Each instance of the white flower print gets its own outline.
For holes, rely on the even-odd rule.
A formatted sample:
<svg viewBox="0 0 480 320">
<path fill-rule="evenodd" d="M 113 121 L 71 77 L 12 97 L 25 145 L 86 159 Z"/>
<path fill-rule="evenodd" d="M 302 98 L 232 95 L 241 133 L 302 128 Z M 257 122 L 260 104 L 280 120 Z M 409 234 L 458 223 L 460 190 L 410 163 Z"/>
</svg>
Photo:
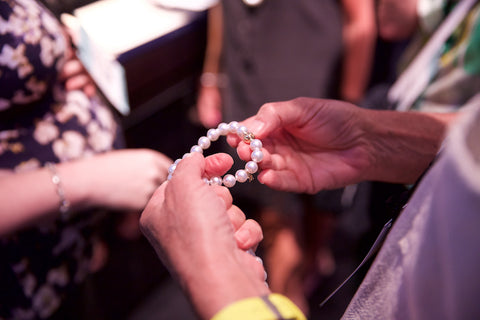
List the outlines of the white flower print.
<svg viewBox="0 0 480 320">
<path fill-rule="evenodd" d="M 25 6 L 14 6 L 13 9 L 13 13 L 20 18 L 27 18 L 27 12 L 24 7 Z M 27 6 L 26 8 L 28 8 Z"/>
<path fill-rule="evenodd" d="M 13 271 L 18 274 L 24 272 L 27 268 L 28 261 L 26 258 L 22 258 L 19 262 L 13 265 L 12 266 Z"/>
<path fill-rule="evenodd" d="M 91 115 L 88 108 L 89 104 L 89 100 L 86 96 L 82 91 L 69 91 L 66 95 L 66 103 L 57 114 L 56 117 L 60 122 L 65 123 L 74 116 L 76 116 L 81 125 L 85 125 L 91 121 Z"/>
<path fill-rule="evenodd" d="M 20 44 L 16 49 L 9 45 L 4 45 L 1 53 L 0 54 L 0 64 L 8 67 L 11 69 L 15 69 L 19 66 L 28 63 L 28 61 L 25 56 L 25 51 L 26 47 L 25 44 Z"/>
<path fill-rule="evenodd" d="M 24 91 L 20 90 L 17 90 L 14 94 L 13 98 L 12 99 L 11 98 L 12 102 L 19 104 L 24 104 L 29 103 L 38 99 L 40 97 L 34 94 L 27 95 Z"/>
<path fill-rule="evenodd" d="M 32 2 L 27 0 L 17 0 L 18 3 L 22 4 L 26 11 L 29 16 L 39 16 L 40 11 L 40 7 L 37 5 L 32 5 Z"/>
<path fill-rule="evenodd" d="M 50 316 L 57 310 L 60 305 L 60 299 L 51 286 L 43 285 L 37 292 L 33 298 L 33 308 L 38 314 L 42 318 L 46 318 Z"/>
<path fill-rule="evenodd" d="M 9 30 L 9 26 L 8 21 L 4 20 L 1 16 L 0 18 L 0 34 L 6 34 Z"/>
<path fill-rule="evenodd" d="M 13 15 L 10 16 L 8 23 L 8 31 L 15 35 L 20 37 L 23 36 L 23 35 L 26 30 L 25 18 L 23 18 L 13 14 Z"/>
<path fill-rule="evenodd" d="M 29 273 L 27 273 L 21 280 L 22 287 L 25 295 L 28 297 L 32 297 L 33 294 L 36 286 L 37 286 L 37 282 L 35 277 L 33 274 Z"/>
<path fill-rule="evenodd" d="M 30 320 L 35 318 L 35 314 L 34 314 L 33 310 L 25 309 L 21 309 L 17 308 L 12 311 L 12 315 L 13 319 L 20 320 Z"/>
<path fill-rule="evenodd" d="M 90 105 L 90 101 L 88 97 L 80 90 L 77 90 L 73 91 L 69 91 L 67 94 L 67 102 L 71 104 L 76 104 L 83 108 L 87 109 Z"/>
<path fill-rule="evenodd" d="M 52 254 L 56 256 L 68 250 L 73 250 L 77 243 L 83 243 L 84 239 L 83 238 L 80 234 L 77 228 L 76 228 L 72 226 L 71 227 L 67 227 L 61 231 L 61 237 L 59 243 L 53 248 L 52 253 Z"/>
<path fill-rule="evenodd" d="M 59 134 L 59 130 L 57 126 L 53 123 L 50 121 L 48 121 L 43 120 L 36 123 L 35 128 L 33 135 L 34 139 L 41 145 L 45 145 L 49 143 L 58 138 Z"/>
<path fill-rule="evenodd" d="M 35 44 L 39 43 L 39 42 L 42 37 L 42 32 L 40 26 L 40 21 L 35 17 L 25 21 L 25 27 L 24 38 L 25 42 L 31 44 Z"/>
<path fill-rule="evenodd" d="M 33 76 L 26 82 L 25 87 L 28 89 L 34 94 L 34 96 L 38 97 L 44 94 L 47 90 L 47 85 L 45 81 L 40 81 L 35 77 Z"/>
<path fill-rule="evenodd" d="M 85 147 L 85 140 L 83 136 L 79 133 L 74 131 L 67 131 L 62 134 L 62 139 L 55 140 L 53 143 L 53 150 L 56 156 L 60 159 L 64 161 L 69 160 L 76 159 L 81 157 L 84 151 Z"/>
<path fill-rule="evenodd" d="M 46 12 L 43 12 L 41 15 L 41 20 L 42 18 L 43 25 L 47 31 L 47 32 L 51 34 L 55 34 L 59 32 L 60 27 L 57 21 L 53 16 Z"/>
<path fill-rule="evenodd" d="M 6 44 L 3 48 L 0 54 L 0 64 L 8 66 L 11 70 L 17 69 L 18 74 L 20 78 L 24 78 L 25 76 L 29 74 L 33 71 L 33 67 L 25 56 L 25 51 L 26 47 L 25 44 L 21 44 L 16 48 L 11 47 L 10 45 Z"/>
<path fill-rule="evenodd" d="M 6 99 L 0 98 L 0 111 L 2 111 L 8 109 L 10 106 L 10 102 Z"/>
<path fill-rule="evenodd" d="M 91 120 L 91 116 L 87 109 L 76 104 L 72 104 L 68 103 L 56 114 L 57 120 L 63 123 L 67 122 L 69 120 L 74 117 L 78 117 L 77 118 L 80 124 L 85 125 Z"/>
<path fill-rule="evenodd" d="M 100 105 L 95 109 L 96 117 L 102 127 L 103 128 L 107 129 L 113 132 L 116 130 L 116 124 L 113 118 L 112 112 L 107 107 L 103 105 Z"/>
<path fill-rule="evenodd" d="M 42 62 L 45 66 L 50 67 L 53 65 L 55 57 L 54 54 L 54 41 L 48 37 L 43 37 L 40 42 L 41 51 L 40 54 L 40 58 Z"/>
<path fill-rule="evenodd" d="M 110 150 L 114 140 L 114 136 L 111 132 L 103 130 L 97 124 L 92 122 L 92 123 L 88 125 L 87 130 L 89 134 L 88 141 L 89 145 L 93 148 L 94 151 L 99 152 Z"/>
<path fill-rule="evenodd" d="M 28 75 L 32 73 L 34 69 L 32 65 L 26 59 L 26 62 L 19 67 L 17 71 L 20 78 L 24 78 Z"/>
<path fill-rule="evenodd" d="M 63 286 L 67 285 L 69 278 L 68 273 L 65 266 L 61 266 L 61 267 L 54 269 L 49 270 L 48 274 L 47 275 L 47 282 L 54 285 Z"/>
</svg>

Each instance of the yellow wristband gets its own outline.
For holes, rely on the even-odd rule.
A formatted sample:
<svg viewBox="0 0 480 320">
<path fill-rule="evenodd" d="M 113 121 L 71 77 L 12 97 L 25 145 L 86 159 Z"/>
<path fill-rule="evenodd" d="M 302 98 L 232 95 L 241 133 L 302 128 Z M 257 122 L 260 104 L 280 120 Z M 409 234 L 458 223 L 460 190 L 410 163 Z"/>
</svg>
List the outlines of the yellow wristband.
<svg viewBox="0 0 480 320">
<path fill-rule="evenodd" d="M 271 294 L 264 297 L 253 297 L 240 300 L 227 306 L 218 312 L 211 320 L 238 320 L 242 319 L 257 320 L 279 320 L 283 319 L 296 320 L 306 320 L 306 318 L 297 306 L 290 300 L 284 296 L 279 294 Z"/>
</svg>

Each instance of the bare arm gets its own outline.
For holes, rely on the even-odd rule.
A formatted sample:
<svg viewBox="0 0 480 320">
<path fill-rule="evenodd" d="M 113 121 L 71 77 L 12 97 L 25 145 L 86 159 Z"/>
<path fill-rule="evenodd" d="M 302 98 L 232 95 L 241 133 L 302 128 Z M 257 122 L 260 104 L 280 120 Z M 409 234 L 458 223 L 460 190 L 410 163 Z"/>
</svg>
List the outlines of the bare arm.
<svg viewBox="0 0 480 320">
<path fill-rule="evenodd" d="M 165 180 L 171 160 L 159 153 L 149 150 L 123 150 L 112 152 L 81 160 L 64 163 L 57 165 L 57 171 L 60 176 L 66 199 L 71 203 L 71 210 L 76 211 L 97 206 L 119 210 L 138 211 L 142 210 L 154 190 Z M 4 174 L 0 178 L 0 235 L 12 232 L 25 227 L 33 225 L 45 219 L 53 219 L 59 210 L 60 200 L 56 188 L 52 181 L 52 173 L 46 168 L 40 168 L 29 172 Z"/>
<path fill-rule="evenodd" d="M 216 74 L 220 71 L 219 68 L 220 58 L 222 50 L 223 22 L 222 6 L 220 1 L 220 3 L 216 5 L 209 9 L 208 14 L 207 36 L 207 40 L 206 51 L 203 69 L 203 72 L 210 72 Z"/>
<path fill-rule="evenodd" d="M 234 161 L 226 154 L 217 154 L 205 159 L 197 153 L 193 153 L 188 157 L 183 159 L 178 165 L 171 180 L 165 183 L 156 191 L 143 212 L 141 218 L 141 229 L 173 276 L 179 281 L 196 310 L 201 319 L 209 319 L 222 308 L 236 301 L 249 297 L 261 296 L 271 293 L 264 283 L 264 268 L 245 250 L 257 245 L 263 237 L 259 225 L 251 220 L 245 221 L 245 216 L 238 207 L 232 205 L 232 197 L 225 187 L 206 185 L 202 178 L 204 174 L 220 175 L 226 172 Z"/>
<path fill-rule="evenodd" d="M 360 101 L 368 84 L 375 47 L 376 35 L 376 31 L 375 10 L 373 0 L 342 0 L 344 15 L 343 33 L 344 53 L 342 67 L 341 89 L 340 89 L 341 99 L 356 103 Z"/>
<path fill-rule="evenodd" d="M 222 76 L 219 74 L 220 70 L 220 61 L 222 50 L 223 22 L 222 5 L 220 3 L 209 9 L 208 16 L 207 39 L 207 43 L 203 68 L 203 73 L 201 77 L 197 105 L 197 111 L 200 122 L 207 128 L 215 126 L 220 123 L 222 118 L 221 109 L 221 97 L 219 88 L 222 84 Z"/>
</svg>

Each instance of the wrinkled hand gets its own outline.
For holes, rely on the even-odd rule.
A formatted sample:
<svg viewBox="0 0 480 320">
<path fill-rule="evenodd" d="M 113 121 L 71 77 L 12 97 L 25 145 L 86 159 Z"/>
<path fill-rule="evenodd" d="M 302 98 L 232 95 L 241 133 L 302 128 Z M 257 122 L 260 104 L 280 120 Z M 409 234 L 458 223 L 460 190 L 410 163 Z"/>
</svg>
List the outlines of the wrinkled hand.
<svg viewBox="0 0 480 320">
<path fill-rule="evenodd" d="M 298 98 L 290 101 L 264 104 L 256 115 L 242 122 L 257 138 L 262 140 L 264 149 L 264 159 L 260 164 L 261 171 L 258 176 L 259 181 L 273 188 L 288 191 L 314 193 L 324 189 L 333 189 L 361 181 L 363 176 L 363 171 L 370 162 L 369 157 L 364 147 L 366 143 L 363 139 L 362 130 L 357 124 L 356 119 L 363 113 L 362 109 L 348 103 L 339 101 L 302 98 Z M 238 146 L 237 152 L 244 161 L 250 157 L 250 148 L 236 136 L 230 135 L 227 140 L 233 147 Z"/>
<path fill-rule="evenodd" d="M 92 157 L 88 159 L 74 163 L 77 175 L 74 179 L 69 179 L 65 182 L 71 181 L 75 183 L 77 187 L 87 189 L 80 191 L 86 194 L 85 203 L 90 206 L 100 206 L 114 209 L 130 211 L 141 211 L 144 207 L 157 187 L 166 180 L 169 166 L 173 161 L 161 153 L 152 150 L 144 149 L 127 149 L 125 150 L 114 151 Z"/>
<path fill-rule="evenodd" d="M 207 176 L 222 175 L 234 162 L 227 154 L 216 154 L 205 159 L 197 153 L 193 153 L 178 164 L 172 179 L 164 184 L 156 191 L 143 212 L 140 221 L 142 230 L 163 262 L 184 287 L 197 310 L 202 317 L 208 318 L 225 305 L 244 297 L 268 293 L 268 289 L 263 285 L 264 277 L 264 268 L 253 256 L 245 251 L 250 248 L 255 248 L 262 238 L 261 230 L 258 224 L 252 220 L 245 220 L 245 216 L 238 207 L 232 205 L 232 198 L 226 187 L 206 185 L 202 178 L 204 171 Z"/>
<path fill-rule="evenodd" d="M 197 104 L 197 111 L 199 120 L 204 127 L 208 128 L 212 128 L 217 126 L 222 120 L 221 105 L 222 102 L 220 93 L 218 87 L 201 87 L 199 93 Z"/>
<path fill-rule="evenodd" d="M 196 268 L 213 257 L 219 258 L 215 263 L 221 268 L 222 260 L 234 254 L 247 265 L 252 267 L 263 281 L 263 268 L 259 269 L 260 264 L 249 254 L 244 251 L 255 248 L 263 237 L 260 227 L 255 221 L 246 219 L 242 211 L 232 203 L 232 197 L 227 188 L 219 186 L 208 186 L 202 179 L 202 174 L 205 170 L 207 176 L 221 175 L 234 163 L 230 156 L 223 154 L 218 154 L 208 157 L 207 161 L 200 155 L 193 153 L 190 157 L 186 158 L 179 163 L 171 180 L 160 187 L 151 199 L 141 216 L 141 222 L 142 230 L 167 266 L 174 270 L 180 270 L 184 268 Z"/>
</svg>

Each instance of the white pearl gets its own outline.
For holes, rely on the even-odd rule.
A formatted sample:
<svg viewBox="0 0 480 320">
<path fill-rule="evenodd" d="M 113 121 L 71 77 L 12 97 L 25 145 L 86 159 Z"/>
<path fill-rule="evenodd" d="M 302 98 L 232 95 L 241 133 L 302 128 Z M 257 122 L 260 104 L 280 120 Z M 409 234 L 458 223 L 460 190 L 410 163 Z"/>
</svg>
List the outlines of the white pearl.
<svg viewBox="0 0 480 320">
<path fill-rule="evenodd" d="M 243 183 L 247 181 L 248 179 L 248 173 L 244 170 L 237 170 L 235 176 L 237 181 L 241 183 Z"/>
<path fill-rule="evenodd" d="M 200 146 L 196 145 L 194 145 L 190 150 L 190 152 L 199 152 L 197 153 L 203 154 L 203 150 Z"/>
<path fill-rule="evenodd" d="M 258 166 L 256 162 L 254 161 L 250 161 L 246 163 L 245 167 L 245 171 L 251 174 L 253 174 L 257 172 L 258 170 Z"/>
<path fill-rule="evenodd" d="M 217 176 L 213 177 L 211 180 L 211 184 L 214 185 L 220 185 L 221 187 L 222 183 L 222 178 L 221 178 Z"/>
<path fill-rule="evenodd" d="M 176 164 L 173 164 L 169 166 L 168 171 L 168 172 L 170 175 L 174 173 L 172 172 L 174 172 L 176 168 Z"/>
<path fill-rule="evenodd" d="M 239 123 L 237 121 L 233 121 L 229 123 L 230 131 L 232 133 L 236 133 L 237 130 L 239 126 Z"/>
<path fill-rule="evenodd" d="M 236 181 L 235 177 L 231 174 L 228 174 L 224 176 L 223 181 L 224 186 L 228 187 L 229 188 L 234 186 L 236 182 Z"/>
<path fill-rule="evenodd" d="M 244 126 L 239 126 L 237 130 L 237 135 L 242 138 L 248 133 L 248 129 Z"/>
<path fill-rule="evenodd" d="M 204 150 L 209 148 L 211 144 L 211 143 L 210 139 L 204 136 L 201 136 L 198 141 L 198 145 Z"/>
<path fill-rule="evenodd" d="M 228 124 L 225 123 L 221 123 L 218 125 L 218 129 L 220 133 L 220 135 L 227 135 L 229 132 L 230 128 Z"/>
<path fill-rule="evenodd" d="M 254 7 L 259 5 L 264 1 L 262 0 L 243 0 L 243 1 L 246 5 Z"/>
<path fill-rule="evenodd" d="M 252 152 L 251 157 L 251 159 L 257 163 L 262 161 L 264 156 L 262 151 L 258 149 L 256 149 Z"/>
<path fill-rule="evenodd" d="M 207 136 L 211 141 L 215 141 L 219 139 L 220 133 L 218 129 L 209 129 L 207 132 Z"/>
<path fill-rule="evenodd" d="M 181 160 L 182 159 L 179 159 L 175 160 L 174 164 L 177 165 Z"/>
<path fill-rule="evenodd" d="M 170 181 L 172 177 L 172 174 L 169 174 L 167 178 L 168 181 Z"/>
<path fill-rule="evenodd" d="M 182 158 L 183 159 L 184 159 L 190 155 L 190 153 L 185 153 Z"/>
<path fill-rule="evenodd" d="M 250 146 L 251 150 L 260 149 L 263 147 L 262 142 L 258 139 L 253 139 L 252 141 L 251 139 Z"/>
<path fill-rule="evenodd" d="M 208 178 L 203 178 L 203 181 L 208 185 L 210 185 L 211 182 L 210 181 Z"/>
</svg>

